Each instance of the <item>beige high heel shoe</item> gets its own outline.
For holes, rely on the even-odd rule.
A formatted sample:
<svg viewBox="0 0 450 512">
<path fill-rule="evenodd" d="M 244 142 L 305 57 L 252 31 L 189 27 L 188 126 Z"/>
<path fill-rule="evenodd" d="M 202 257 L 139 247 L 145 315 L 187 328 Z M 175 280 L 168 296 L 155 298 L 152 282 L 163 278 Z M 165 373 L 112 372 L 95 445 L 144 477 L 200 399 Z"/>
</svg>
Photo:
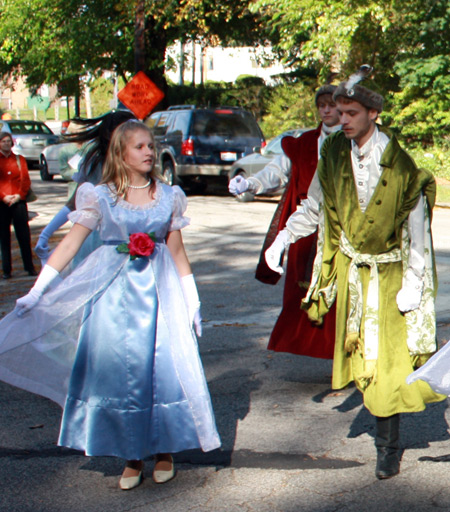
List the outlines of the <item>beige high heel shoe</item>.
<svg viewBox="0 0 450 512">
<path fill-rule="evenodd" d="M 119 487 L 123 490 L 130 490 L 138 486 L 142 483 L 143 477 L 143 466 L 144 466 L 142 461 L 127 461 L 127 464 L 121 477 L 119 483 Z M 126 477 L 124 475 L 127 468 L 139 471 L 137 475 Z"/>
<path fill-rule="evenodd" d="M 156 454 L 155 457 L 155 465 L 152 476 L 155 483 L 162 484 L 167 482 L 174 478 L 175 474 L 175 470 L 173 458 L 170 454 Z"/>
</svg>

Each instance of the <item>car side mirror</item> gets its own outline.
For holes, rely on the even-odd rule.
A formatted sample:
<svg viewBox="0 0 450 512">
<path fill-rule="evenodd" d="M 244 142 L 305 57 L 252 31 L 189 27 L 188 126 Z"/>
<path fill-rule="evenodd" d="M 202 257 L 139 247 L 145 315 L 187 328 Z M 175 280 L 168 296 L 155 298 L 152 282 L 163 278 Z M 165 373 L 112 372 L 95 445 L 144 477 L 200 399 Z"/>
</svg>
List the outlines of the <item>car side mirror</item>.
<svg viewBox="0 0 450 512">
<path fill-rule="evenodd" d="M 260 146 L 256 146 L 254 147 L 253 148 L 253 152 L 256 153 L 261 153 L 261 148 Z"/>
</svg>

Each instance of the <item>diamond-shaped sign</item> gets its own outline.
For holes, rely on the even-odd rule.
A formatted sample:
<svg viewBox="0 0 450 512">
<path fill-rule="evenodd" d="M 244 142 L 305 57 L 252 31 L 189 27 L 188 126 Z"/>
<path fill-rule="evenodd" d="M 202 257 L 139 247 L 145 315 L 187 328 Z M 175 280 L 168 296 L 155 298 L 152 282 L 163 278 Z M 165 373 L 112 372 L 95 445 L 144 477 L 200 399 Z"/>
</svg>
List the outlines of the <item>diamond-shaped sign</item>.
<svg viewBox="0 0 450 512">
<path fill-rule="evenodd" d="M 138 119 L 143 120 L 163 98 L 164 94 L 147 76 L 144 72 L 139 71 L 118 94 L 118 99 L 135 114 Z"/>
</svg>

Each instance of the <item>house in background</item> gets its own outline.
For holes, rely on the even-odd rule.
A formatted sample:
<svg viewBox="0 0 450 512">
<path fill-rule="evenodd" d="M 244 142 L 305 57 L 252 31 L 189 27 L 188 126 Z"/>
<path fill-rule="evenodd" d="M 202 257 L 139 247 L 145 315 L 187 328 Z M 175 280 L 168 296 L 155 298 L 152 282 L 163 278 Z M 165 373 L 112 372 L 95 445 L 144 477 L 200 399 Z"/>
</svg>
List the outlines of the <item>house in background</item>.
<svg viewBox="0 0 450 512">
<path fill-rule="evenodd" d="M 35 120 L 42 117 L 37 112 L 47 110 L 50 105 L 54 108 L 54 115 L 57 120 L 60 116 L 64 120 L 67 116 L 67 97 L 57 97 L 57 86 L 51 86 L 43 85 L 38 89 L 36 94 L 32 96 L 25 82 L 24 77 L 18 76 L 12 83 L 12 79 L 0 84 L 0 109 L 3 111 L 11 111 L 15 118 L 19 119 L 25 115 L 27 119 L 33 117 Z"/>
<path fill-rule="evenodd" d="M 11 110 L 16 108 L 21 109 L 27 108 L 27 98 L 29 95 L 29 91 L 22 77 L 18 77 L 14 83 L 14 87 L 11 87 L 11 84 L 7 83 L 0 85 L 0 108 L 3 110 Z"/>
<path fill-rule="evenodd" d="M 276 59 L 270 47 L 213 47 L 203 46 L 198 43 L 180 44 L 171 47 L 167 50 L 166 59 L 167 64 L 166 77 L 177 84 L 190 83 L 200 84 L 209 81 L 217 81 L 234 82 L 239 75 L 251 75 L 260 77 L 269 85 L 276 83 L 276 76 L 288 70 Z"/>
</svg>

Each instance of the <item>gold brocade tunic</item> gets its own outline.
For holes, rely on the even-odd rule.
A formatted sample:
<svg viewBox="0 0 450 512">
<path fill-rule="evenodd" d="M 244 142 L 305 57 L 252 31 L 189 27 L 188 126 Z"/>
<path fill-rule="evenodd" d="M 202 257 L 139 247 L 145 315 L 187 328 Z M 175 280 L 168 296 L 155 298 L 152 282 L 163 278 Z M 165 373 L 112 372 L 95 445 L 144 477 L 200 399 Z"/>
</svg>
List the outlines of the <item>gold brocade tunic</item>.
<svg viewBox="0 0 450 512">
<path fill-rule="evenodd" d="M 347 321 L 349 310 L 349 278 L 350 258 L 340 251 L 339 246 L 342 230 L 356 253 L 372 255 L 386 254 L 402 247 L 402 227 L 423 192 L 430 212 L 435 202 L 435 184 L 433 176 L 426 171 L 417 168 L 413 161 L 399 145 L 395 137 L 391 138 L 381 158 L 382 175 L 364 213 L 359 207 L 350 154 L 352 144 L 341 131 L 327 139 L 322 148 L 322 156 L 318 168 L 318 174 L 323 194 L 324 226 L 322 262 L 317 283 L 308 300 L 302 305 L 311 319 L 319 322 L 330 306 L 320 291 L 337 284 L 337 320 L 332 385 L 336 389 L 344 387 L 353 380 L 364 395 L 364 403 L 373 415 L 384 417 L 403 412 L 417 412 L 424 409 L 426 403 L 444 400 L 444 396 L 434 393 L 426 383 L 419 381 L 411 385 L 406 384 L 406 377 L 412 372 L 417 361 L 425 361 L 430 353 L 412 357 L 408 348 L 405 316 L 397 307 L 396 296 L 402 285 L 402 260 L 378 264 L 378 358 L 374 361 L 375 369 L 371 380 L 360 379 L 367 371 L 364 358 L 364 312 L 362 319 L 358 346 L 350 353 L 345 348 Z M 363 291 L 363 313 L 366 303 L 370 268 L 362 264 L 358 269 Z"/>
</svg>

